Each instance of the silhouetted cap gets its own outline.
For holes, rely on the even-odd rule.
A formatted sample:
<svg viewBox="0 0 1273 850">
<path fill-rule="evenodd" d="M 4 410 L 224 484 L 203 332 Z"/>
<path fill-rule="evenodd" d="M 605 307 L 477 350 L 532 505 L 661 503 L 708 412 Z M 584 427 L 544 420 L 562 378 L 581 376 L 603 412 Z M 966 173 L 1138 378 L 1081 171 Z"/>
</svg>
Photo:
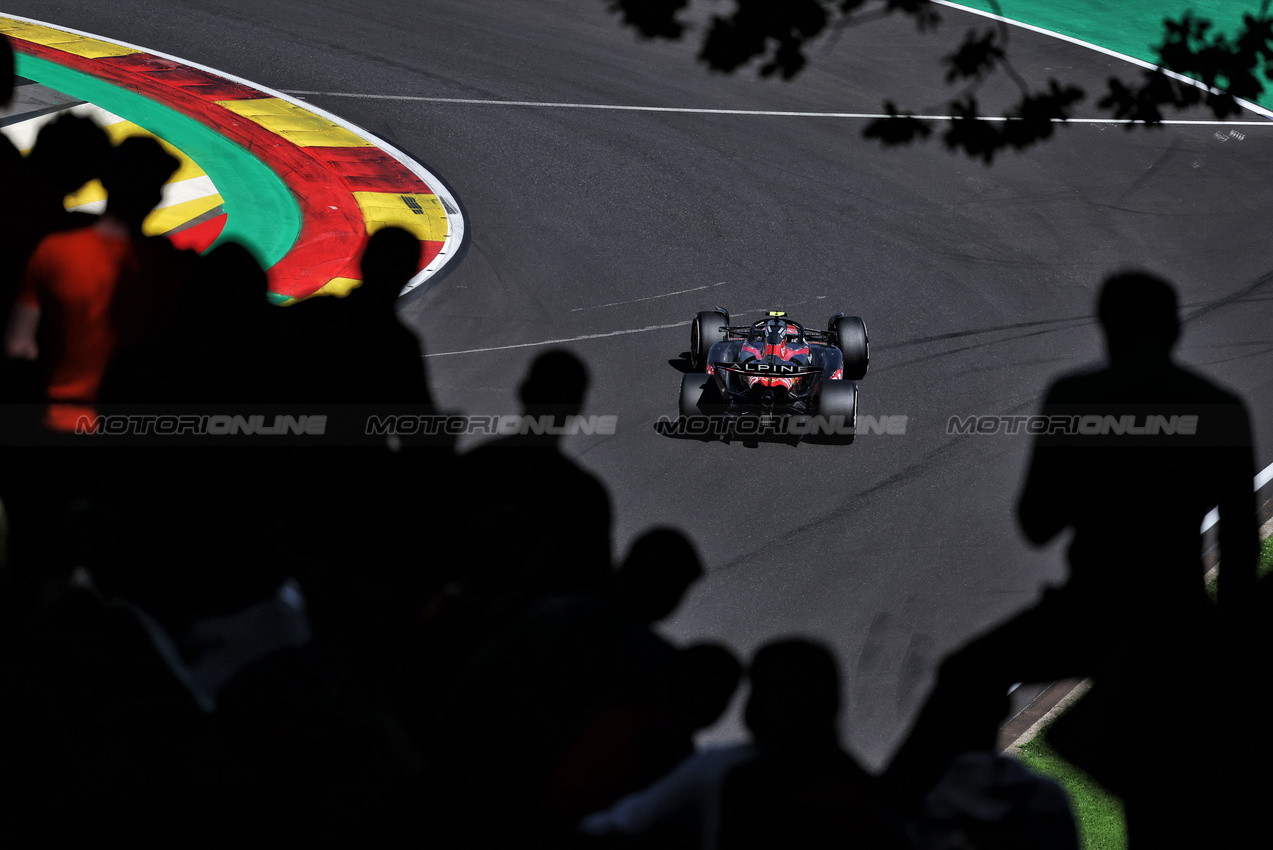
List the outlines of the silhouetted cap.
<svg viewBox="0 0 1273 850">
<path fill-rule="evenodd" d="M 667 528 L 658 528 L 645 533 L 634 543 L 617 576 L 617 592 L 623 603 L 650 622 L 661 621 L 673 612 L 690 586 L 703 575 L 701 564 L 692 544 L 681 532 Z"/>
<path fill-rule="evenodd" d="M 795 638 L 771 642 L 763 646 L 755 653 L 749 672 L 751 691 L 745 713 L 746 724 L 758 741 L 787 740 L 818 736 L 833 728 L 839 709 L 839 675 L 834 658 L 826 646 L 803 639 Z"/>
<path fill-rule="evenodd" d="M 1140 272 L 1123 272 L 1110 277 L 1104 282 L 1098 301 L 1098 317 L 1112 347 L 1131 345 L 1170 349 L 1178 337 L 1180 328 L 1177 296 L 1171 285 L 1158 277 Z"/>
<path fill-rule="evenodd" d="M 59 195 L 70 194 L 94 178 L 100 177 L 112 148 L 106 132 L 91 119 L 64 112 L 40 129 L 34 146 L 27 158 L 29 164 L 44 174 Z"/>
<path fill-rule="evenodd" d="M 521 399 L 525 405 L 538 407 L 552 405 L 575 408 L 582 406 L 588 383 L 587 369 L 580 359 L 567 351 L 553 350 L 539 356 L 533 363 L 529 373 L 520 388 Z"/>
</svg>

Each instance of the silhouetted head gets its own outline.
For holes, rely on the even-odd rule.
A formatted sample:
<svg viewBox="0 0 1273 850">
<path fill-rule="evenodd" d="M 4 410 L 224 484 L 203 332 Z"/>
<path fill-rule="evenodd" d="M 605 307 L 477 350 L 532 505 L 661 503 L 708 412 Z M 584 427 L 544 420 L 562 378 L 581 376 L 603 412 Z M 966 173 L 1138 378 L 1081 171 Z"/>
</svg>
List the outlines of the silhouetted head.
<svg viewBox="0 0 1273 850">
<path fill-rule="evenodd" d="M 42 175 L 60 203 L 62 197 L 79 189 L 91 180 L 100 177 L 112 148 L 106 132 L 91 119 L 69 113 L 63 113 L 40 129 L 34 146 L 27 156 L 27 162 Z"/>
<path fill-rule="evenodd" d="M 755 653 L 749 671 L 751 689 L 745 711 L 745 722 L 756 742 L 762 745 L 781 745 L 810 741 L 824 741 L 835 736 L 835 725 L 840 705 L 838 672 L 834 657 L 825 646 L 805 639 L 794 638 L 769 642 Z"/>
<path fill-rule="evenodd" d="M 405 229 L 394 227 L 385 227 L 371 234 L 360 263 L 364 283 L 354 292 L 360 300 L 370 296 L 378 303 L 393 303 L 403 288 L 418 271 L 421 254 L 421 244 L 418 238 Z"/>
<path fill-rule="evenodd" d="M 658 622 L 669 616 L 680 603 L 690 586 L 703 575 L 702 566 L 692 544 L 681 532 L 667 528 L 657 528 L 642 535 L 632 546 L 616 577 L 616 592 L 623 604 L 647 622 Z"/>
<path fill-rule="evenodd" d="M 741 680 L 743 664 L 728 648 L 718 644 L 705 642 L 691 645 L 678 650 L 670 674 L 669 695 L 678 714 L 691 729 L 698 730 L 712 725 L 724 714 Z"/>
<path fill-rule="evenodd" d="M 15 57 L 10 42 L 6 36 L 0 33 L 0 108 L 6 108 L 12 104 L 15 88 Z"/>
<path fill-rule="evenodd" d="M 267 299 L 268 277 L 255 257 L 247 248 L 238 242 L 228 241 L 218 245 L 197 261 L 197 284 L 203 288 L 217 315 L 223 315 L 230 321 L 247 321 L 271 308 Z"/>
<path fill-rule="evenodd" d="M 180 164 L 176 158 L 166 152 L 155 138 L 135 136 L 125 139 L 112 151 L 105 164 L 102 176 L 102 182 L 107 192 L 107 212 L 135 230 L 140 230 L 142 222 L 161 200 L 163 186 L 176 171 Z"/>
<path fill-rule="evenodd" d="M 1134 359 L 1158 359 L 1167 357 L 1178 339 L 1180 331 L 1177 296 L 1170 284 L 1155 276 L 1140 272 L 1124 272 L 1112 276 L 1104 282 L 1098 300 L 1098 317 L 1106 337 L 1107 347 L 1111 361 Z"/>
<path fill-rule="evenodd" d="M 520 399 L 528 415 L 534 416 L 550 414 L 560 420 L 569 415 L 577 415 L 582 408 L 588 382 L 587 368 L 578 357 L 564 350 L 552 350 L 536 358 L 519 390 Z"/>
</svg>

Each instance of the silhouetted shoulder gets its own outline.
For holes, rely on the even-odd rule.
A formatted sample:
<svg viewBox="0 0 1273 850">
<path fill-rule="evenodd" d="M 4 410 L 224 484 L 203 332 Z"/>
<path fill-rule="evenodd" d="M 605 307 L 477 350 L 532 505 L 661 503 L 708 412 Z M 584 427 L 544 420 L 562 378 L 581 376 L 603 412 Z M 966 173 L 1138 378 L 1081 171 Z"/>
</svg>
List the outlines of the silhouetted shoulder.
<svg viewBox="0 0 1273 850">
<path fill-rule="evenodd" d="M 1243 406 L 1243 402 L 1238 396 L 1207 377 L 1170 361 L 1161 361 L 1094 368 L 1068 374 L 1056 380 L 1045 393 L 1045 405 L 1175 402 L 1236 405 Z"/>
</svg>

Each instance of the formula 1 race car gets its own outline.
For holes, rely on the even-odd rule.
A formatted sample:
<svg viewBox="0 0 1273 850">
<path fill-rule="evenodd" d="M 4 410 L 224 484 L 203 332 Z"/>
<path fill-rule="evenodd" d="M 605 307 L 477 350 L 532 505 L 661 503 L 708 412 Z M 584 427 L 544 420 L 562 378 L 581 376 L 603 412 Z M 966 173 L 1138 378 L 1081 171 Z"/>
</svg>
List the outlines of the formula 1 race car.
<svg viewBox="0 0 1273 850">
<path fill-rule="evenodd" d="M 869 362 L 869 340 L 863 319 L 838 313 L 829 319 L 826 331 L 812 330 L 787 318 L 784 311 L 770 311 L 765 318 L 748 325 L 731 326 L 728 312 L 721 308 L 698 313 L 691 324 L 690 361 L 694 371 L 683 376 L 678 407 L 682 416 L 690 417 L 714 414 L 776 416 L 809 415 L 842 416 L 844 423 L 856 424 L 858 381 L 865 376 Z"/>
</svg>

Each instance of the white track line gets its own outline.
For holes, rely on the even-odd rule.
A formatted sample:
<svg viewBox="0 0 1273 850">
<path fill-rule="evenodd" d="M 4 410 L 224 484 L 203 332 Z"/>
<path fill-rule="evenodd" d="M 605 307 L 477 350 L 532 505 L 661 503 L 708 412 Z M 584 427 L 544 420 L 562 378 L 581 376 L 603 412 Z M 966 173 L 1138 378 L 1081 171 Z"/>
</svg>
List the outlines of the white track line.
<svg viewBox="0 0 1273 850">
<path fill-rule="evenodd" d="M 665 113 L 816 118 L 860 119 L 879 119 L 891 117 L 886 113 L 819 112 L 647 106 L 586 103 L 453 98 L 406 95 L 390 95 L 348 92 L 288 90 L 288 94 L 378 100 L 476 105 L 621 111 Z M 1245 121 L 1166 119 L 1159 123 L 1166 125 L 1245 126 L 1273 126 L 1271 121 Z M 1088 124 L 1142 124 L 1147 122 L 1128 119 L 1100 118 L 1073 118 L 1069 119 L 1050 119 L 1053 123 Z M 943 121 L 955 121 L 958 115 L 909 115 L 920 120 Z M 980 116 L 984 121 L 1004 122 L 1021 119 L 1007 116 Z M 1247 107 L 1259 111 L 1258 107 Z"/>
<path fill-rule="evenodd" d="M 936 4 L 959 10 L 1068 42 L 1132 64 L 1142 68 L 1152 70 L 1157 67 L 1152 63 L 1067 35 L 1018 21 L 978 9 L 964 6 L 949 0 L 931 0 Z M 1183 75 L 1164 69 L 1164 73 L 1169 77 L 1205 90 L 1210 90 L 1205 84 Z M 1236 98 L 1237 103 L 1248 110 L 1272 119 L 1273 112 L 1248 101 Z M 1165 121 L 1161 123 L 1185 123 L 1177 121 Z"/>
<path fill-rule="evenodd" d="M 67 112 L 77 116 L 90 118 L 101 127 L 125 122 L 125 119 L 92 104 L 68 104 L 65 108 L 6 126 L 0 129 L 2 133 L 10 139 L 20 152 L 27 152 L 33 147 L 39 132 L 42 128 Z"/>
<path fill-rule="evenodd" d="M 684 327 L 686 323 L 682 321 L 674 323 L 650 326 L 640 328 L 593 334 L 583 335 L 569 338 L 482 348 L 425 354 L 424 357 L 436 357 L 497 351 L 569 343 L 587 340 L 640 333 L 671 328 Z"/>
<path fill-rule="evenodd" d="M 188 66 L 252 88 L 269 96 L 278 98 L 310 111 L 346 129 L 385 151 L 424 182 L 443 204 L 448 220 L 448 232 L 440 252 L 429 264 L 409 281 L 400 294 L 404 294 L 418 286 L 438 271 L 455 256 L 464 239 L 465 223 L 458 203 L 438 177 L 396 147 L 347 120 L 279 91 L 223 71 L 149 48 L 71 28 L 5 12 L 3 16 L 12 19 L 119 45 Z"/>
<path fill-rule="evenodd" d="M 1255 477 L 1254 482 L 1254 490 L 1257 492 L 1271 481 L 1273 481 L 1273 464 L 1270 464 Z M 1201 532 L 1205 533 L 1219 521 L 1219 512 L 1218 507 L 1212 509 L 1205 517 L 1201 528 Z"/>
<path fill-rule="evenodd" d="M 573 308 L 569 312 L 575 312 L 600 308 L 625 305 L 683 294 L 700 291 L 724 285 L 727 283 L 723 281 L 713 284 L 696 287 L 689 289 L 629 300 L 585 307 Z"/>
</svg>

